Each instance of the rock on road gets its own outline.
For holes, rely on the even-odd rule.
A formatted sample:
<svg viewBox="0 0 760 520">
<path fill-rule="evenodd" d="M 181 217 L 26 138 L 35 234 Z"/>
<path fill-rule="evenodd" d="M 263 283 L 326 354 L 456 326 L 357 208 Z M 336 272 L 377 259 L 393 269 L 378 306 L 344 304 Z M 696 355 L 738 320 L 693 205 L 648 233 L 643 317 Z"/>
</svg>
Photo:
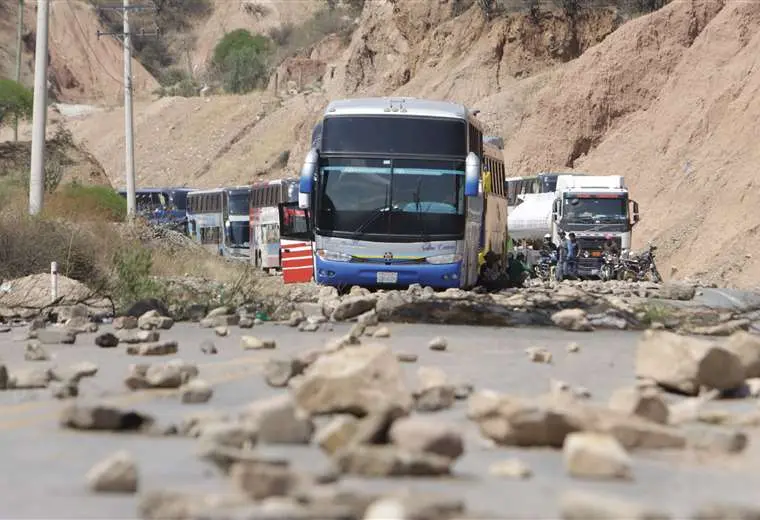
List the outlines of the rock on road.
<svg viewBox="0 0 760 520">
<path fill-rule="evenodd" d="M 689 518 L 701 502 L 756 502 L 760 476 L 756 470 L 759 452 L 752 434 L 748 449 L 740 455 L 705 460 L 680 453 L 636 453 L 632 461 L 633 481 L 601 482 L 573 479 L 564 471 L 562 450 L 493 447 L 481 436 L 476 425 L 465 417 L 467 401 L 457 401 L 453 408 L 430 416 L 454 421 L 465 433 L 465 454 L 453 465 L 453 478 L 363 479 L 345 476 L 341 481 L 346 487 L 375 492 L 391 492 L 402 489 L 435 493 L 465 500 L 469 510 L 490 512 L 498 518 L 558 518 L 560 493 L 572 489 L 600 491 L 654 505 L 678 518 Z M 65 402 L 51 398 L 50 389 L 0 391 L 0 454 L 4 470 L 0 479 L 0 515 L 4 518 L 136 518 L 139 494 L 93 494 L 87 489 L 86 473 L 97 463 L 122 449 L 132 454 L 139 469 L 139 492 L 164 489 L 202 491 L 228 490 L 230 485 L 212 466 L 197 457 L 198 440 L 193 438 L 82 432 L 61 429 L 57 420 Z M 94 345 L 94 334 L 81 334 L 74 345 L 44 345 L 51 360 L 24 361 L 24 341 L 14 340 L 11 333 L 0 335 L 0 353 L 10 372 L 18 368 L 65 366 L 88 360 L 98 366 L 97 376 L 81 380 L 78 402 L 105 402 L 151 414 L 163 423 L 178 422 L 185 415 L 204 410 L 237 411 L 255 399 L 280 394 L 285 390 L 268 387 L 261 373 L 264 362 L 274 355 L 294 355 L 347 332 L 350 324 L 335 324 L 333 332 L 300 332 L 294 328 L 270 324 L 258 325 L 249 331 L 230 326 L 227 335 L 182 322 L 161 333 L 161 339 L 178 341 L 178 354 L 156 357 L 127 356 L 126 345 L 103 349 Z M 548 328 L 500 328 L 386 324 L 391 337 L 362 339 L 363 343 L 379 343 L 418 357 L 416 362 L 402 364 L 411 387 L 416 386 L 418 367 L 440 367 L 451 379 L 513 395 L 532 396 L 549 392 L 552 379 L 589 390 L 592 400 L 606 403 L 613 391 L 634 382 L 634 347 L 641 333 L 609 331 L 574 333 Z M 123 383 L 130 364 L 163 362 L 174 357 L 199 364 L 200 377 L 212 385 L 215 393 L 207 403 L 186 404 L 175 392 L 155 389 L 130 392 Z M 313 471 L 327 466 L 328 459 L 312 442 L 312 446 L 257 446 L 256 450 L 290 458 L 295 468 Z M 533 472 L 530 478 L 505 478 L 488 469 L 509 459 L 518 459 Z M 276 340 L 276 350 L 242 350 L 241 335 Z M 531 362 L 525 349 L 542 348 L 551 353 L 552 363 Z M 431 350 L 427 345 L 437 335 L 447 339 L 445 351 Z M 744 400 L 722 405 L 744 411 L 756 406 L 754 401 Z M 206 356 L 200 348 L 204 340 L 213 341 L 219 354 Z M 102 326 L 100 332 L 112 331 L 110 326 Z M 574 341 L 579 348 L 567 348 Z"/>
</svg>

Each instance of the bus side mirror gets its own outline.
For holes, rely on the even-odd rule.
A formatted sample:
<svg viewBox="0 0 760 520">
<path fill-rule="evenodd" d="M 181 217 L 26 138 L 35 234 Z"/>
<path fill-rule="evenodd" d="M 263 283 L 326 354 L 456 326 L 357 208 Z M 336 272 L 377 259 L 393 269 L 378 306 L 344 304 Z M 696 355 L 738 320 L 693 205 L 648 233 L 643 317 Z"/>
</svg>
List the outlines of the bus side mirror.
<svg viewBox="0 0 760 520">
<path fill-rule="evenodd" d="M 470 152 L 466 158 L 465 177 L 465 196 L 469 197 L 478 196 L 479 192 L 479 184 L 481 169 L 481 163 L 479 157 L 474 152 Z"/>
<path fill-rule="evenodd" d="M 555 222 L 559 219 L 559 205 L 558 200 L 553 201 L 552 210 L 552 217 Z"/>
<path fill-rule="evenodd" d="M 317 168 L 319 156 L 316 149 L 312 148 L 308 153 L 305 159 L 301 172 L 299 187 L 299 208 L 304 209 L 308 209 L 310 206 L 310 197 L 313 186 L 313 178 Z"/>
<path fill-rule="evenodd" d="M 639 211 L 639 206 L 637 202 L 635 201 L 631 201 L 632 210 L 633 218 L 633 224 L 637 224 L 640 220 Z"/>
</svg>

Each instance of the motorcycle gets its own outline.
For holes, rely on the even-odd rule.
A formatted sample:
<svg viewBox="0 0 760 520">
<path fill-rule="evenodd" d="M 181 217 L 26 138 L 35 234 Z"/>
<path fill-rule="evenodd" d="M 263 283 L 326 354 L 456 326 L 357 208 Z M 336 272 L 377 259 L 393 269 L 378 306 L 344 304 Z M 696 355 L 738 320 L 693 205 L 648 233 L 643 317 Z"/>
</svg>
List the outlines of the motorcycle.
<svg viewBox="0 0 760 520">
<path fill-rule="evenodd" d="M 603 256 L 603 262 L 599 272 L 599 276 L 602 281 L 609 281 L 619 277 L 619 275 L 623 266 L 619 257 L 613 254 L 605 253 Z"/>
<path fill-rule="evenodd" d="M 556 255 L 554 252 L 550 254 L 545 252 L 541 252 L 539 262 L 533 266 L 534 276 L 545 282 L 550 280 L 554 277 L 555 267 L 557 262 Z"/>
<path fill-rule="evenodd" d="M 617 279 L 631 281 L 644 281 L 650 278 L 654 283 L 662 283 L 662 278 L 656 267 L 654 260 L 654 252 L 658 248 L 650 243 L 647 249 L 638 255 L 625 257 L 621 259 L 621 269 Z"/>
</svg>

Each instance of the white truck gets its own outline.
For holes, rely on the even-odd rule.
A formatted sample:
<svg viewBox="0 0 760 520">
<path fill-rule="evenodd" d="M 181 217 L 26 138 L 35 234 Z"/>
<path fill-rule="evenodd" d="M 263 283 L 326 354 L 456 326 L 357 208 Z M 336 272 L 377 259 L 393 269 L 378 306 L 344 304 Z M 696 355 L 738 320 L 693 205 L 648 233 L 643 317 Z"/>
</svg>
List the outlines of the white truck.
<svg viewBox="0 0 760 520">
<path fill-rule="evenodd" d="M 538 250 L 545 235 L 550 234 L 554 243 L 559 244 L 559 232 L 574 233 L 580 246 L 581 256 L 578 262 L 578 273 L 582 278 L 597 277 L 602 263 L 602 250 L 607 234 L 611 236 L 621 250 L 630 249 L 632 229 L 639 220 L 638 203 L 630 199 L 623 176 L 601 176 L 565 174 L 558 176 L 555 193 L 524 194 L 520 196 L 521 201 L 508 215 L 508 226 L 510 237 L 523 246 L 516 249 L 526 251 L 529 264 L 535 263 L 539 259 Z"/>
</svg>

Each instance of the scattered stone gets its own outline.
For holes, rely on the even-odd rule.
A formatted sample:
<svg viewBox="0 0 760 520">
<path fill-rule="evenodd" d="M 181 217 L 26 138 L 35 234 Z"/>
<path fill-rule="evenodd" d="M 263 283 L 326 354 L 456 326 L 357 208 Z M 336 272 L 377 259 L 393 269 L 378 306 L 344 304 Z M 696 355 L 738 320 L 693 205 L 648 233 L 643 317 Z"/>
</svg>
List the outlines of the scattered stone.
<svg viewBox="0 0 760 520">
<path fill-rule="evenodd" d="M 398 361 L 404 363 L 413 363 L 417 361 L 418 360 L 418 356 L 416 354 L 403 352 L 400 352 L 396 354 L 396 356 Z"/>
<path fill-rule="evenodd" d="M 390 428 L 389 435 L 392 442 L 400 448 L 412 452 L 419 452 L 430 453 L 447 457 L 451 459 L 456 459 L 464 453 L 464 443 L 461 432 L 455 425 L 441 421 L 420 417 L 407 417 L 396 420 Z"/>
<path fill-rule="evenodd" d="M 282 359 L 275 358 L 267 360 L 264 370 L 264 374 L 267 384 L 273 387 L 285 387 L 292 378 L 301 374 L 306 367 L 303 362 L 298 359 Z"/>
<path fill-rule="evenodd" d="M 375 309 L 372 309 L 360 315 L 357 319 L 358 323 L 362 324 L 367 327 L 373 326 L 377 326 L 379 324 L 379 320 L 378 315 Z"/>
<path fill-rule="evenodd" d="M 123 316 L 113 319 L 113 328 L 117 330 L 125 329 L 126 330 L 134 329 L 138 328 L 138 319 L 132 316 Z"/>
<path fill-rule="evenodd" d="M 343 473 L 371 477 L 408 476 L 436 476 L 449 474 L 452 459 L 438 455 L 427 453 L 415 453 L 406 451 L 391 445 L 352 444 L 340 450 L 335 454 L 334 459 L 338 467 Z"/>
<path fill-rule="evenodd" d="M 65 324 L 65 329 L 73 334 L 94 333 L 99 330 L 98 324 L 91 321 L 88 317 L 84 316 L 85 317 L 71 317 Z"/>
<path fill-rule="evenodd" d="M 489 473 L 494 476 L 505 478 L 522 479 L 530 478 L 533 474 L 532 470 L 524 463 L 520 460 L 515 458 L 494 462 L 489 468 Z"/>
<path fill-rule="evenodd" d="M 254 324 L 254 320 L 251 318 L 247 316 L 243 316 L 239 318 L 238 323 L 238 327 L 242 329 L 248 329 L 253 328 Z"/>
<path fill-rule="evenodd" d="M 572 342 L 574 343 L 570 343 L 567 347 L 567 352 L 572 353 L 576 353 L 580 351 L 580 346 L 578 343 Z"/>
<path fill-rule="evenodd" d="M 738 357 L 745 373 L 745 378 L 760 378 L 760 339 L 757 335 L 742 331 L 732 334 L 724 345 L 724 348 Z"/>
<path fill-rule="evenodd" d="M 365 296 L 354 296 L 345 298 L 340 301 L 332 313 L 332 319 L 335 321 L 344 321 L 358 316 L 373 309 L 376 304 L 376 297 L 371 295 L 367 295 Z"/>
<path fill-rule="evenodd" d="M 597 479 L 621 479 L 628 480 L 632 479 L 631 468 L 631 461 L 629 456 L 617 440 L 612 435 L 589 432 L 576 432 L 566 435 L 563 447 L 564 462 L 568 474 L 574 477 Z"/>
<path fill-rule="evenodd" d="M 719 390 L 713 390 L 694 397 L 686 398 L 678 402 L 669 405 L 669 423 L 675 425 L 698 420 L 701 410 L 706 403 L 720 396 Z"/>
<path fill-rule="evenodd" d="M 437 520 L 461 518 L 465 511 L 464 502 L 446 497 L 427 496 L 415 493 L 398 496 L 392 496 L 381 498 L 371 503 L 364 514 L 363 520 Z"/>
<path fill-rule="evenodd" d="M 328 353 L 336 352 L 345 348 L 349 346 L 353 346 L 361 344 L 360 337 L 349 334 L 335 338 L 331 339 L 326 345 L 324 351 Z"/>
<path fill-rule="evenodd" d="M 299 407 L 311 414 L 346 413 L 362 416 L 377 408 L 377 404 L 382 401 L 398 405 L 408 411 L 412 405 L 412 397 L 405 384 L 402 369 L 389 347 L 377 345 L 368 345 L 364 347 L 348 349 L 320 356 L 304 374 L 302 382 L 294 389 L 294 397 Z"/>
<path fill-rule="evenodd" d="M 220 306 L 211 310 L 206 316 L 206 318 L 216 318 L 214 317 L 229 315 L 234 313 L 233 309 L 227 306 Z"/>
<path fill-rule="evenodd" d="M 209 328 L 224 327 L 235 326 L 239 325 L 241 318 L 238 314 L 232 314 L 228 315 L 224 315 L 207 318 L 202 319 L 199 323 L 201 328 Z"/>
<path fill-rule="evenodd" d="M 315 332 L 319 330 L 320 326 L 319 324 L 305 321 L 299 326 L 299 330 L 303 332 Z"/>
<path fill-rule="evenodd" d="M 628 414 L 637 415 L 660 424 L 667 424 L 669 421 L 669 409 L 659 393 L 655 389 L 644 387 L 628 387 L 619 389 L 613 393 L 609 401 L 608 406 L 612 409 Z"/>
<path fill-rule="evenodd" d="M 225 326 L 219 326 L 221 327 L 216 327 L 214 330 L 215 334 L 220 337 L 224 337 L 228 335 L 229 331 L 227 327 Z"/>
<path fill-rule="evenodd" d="M 562 447 L 567 435 L 577 431 L 593 431 L 612 434 L 627 449 L 639 448 L 646 449 L 685 448 L 687 439 L 675 428 L 655 423 L 637 416 L 633 416 L 574 400 L 559 400 L 555 398 L 528 399 L 502 395 L 488 391 L 481 391 L 472 395 L 469 400 L 468 417 L 477 422 L 483 435 L 501 445 L 522 446 L 541 446 Z"/>
<path fill-rule="evenodd" d="M 375 330 L 372 336 L 375 338 L 387 338 L 391 336 L 390 331 L 387 327 L 383 326 Z"/>
<path fill-rule="evenodd" d="M 178 351 L 178 343 L 175 341 L 161 341 L 163 342 L 146 343 L 140 344 L 136 346 L 131 344 L 127 349 L 127 355 L 150 356 L 159 356 L 176 354 Z"/>
<path fill-rule="evenodd" d="M 208 340 L 201 341 L 200 349 L 203 354 L 209 355 L 213 355 L 219 353 L 215 345 L 212 341 Z"/>
<path fill-rule="evenodd" d="M 302 323 L 306 318 L 304 312 L 299 310 L 292 311 L 288 320 L 286 324 L 291 327 L 296 327 Z"/>
<path fill-rule="evenodd" d="M 51 359 L 48 354 L 44 349 L 41 344 L 38 340 L 32 340 L 27 343 L 25 348 L 24 359 L 27 361 L 47 361 Z"/>
<path fill-rule="evenodd" d="M 230 470 L 230 476 L 235 486 L 253 500 L 262 500 L 270 497 L 290 495 L 299 483 L 297 477 L 289 468 L 274 464 L 242 462 L 233 465 Z"/>
<path fill-rule="evenodd" d="M 136 493 L 138 489 L 138 473 L 136 464 L 132 456 L 128 453 L 124 451 L 120 451 L 101 461 L 91 468 L 86 477 L 91 490 L 95 492 L 122 493 Z"/>
<path fill-rule="evenodd" d="M 272 349 L 276 348 L 276 344 L 274 340 L 262 340 L 258 338 L 251 336 L 243 336 L 241 339 L 241 345 L 244 350 L 251 350 Z"/>
<path fill-rule="evenodd" d="M 576 398 L 583 399 L 590 399 L 592 396 L 590 390 L 585 387 L 581 386 L 577 386 L 573 388 L 573 394 Z"/>
<path fill-rule="evenodd" d="M 170 315 L 166 305 L 157 299 L 153 298 L 146 298 L 136 302 L 126 311 L 126 315 L 138 318 L 143 315 L 152 310 L 156 311 L 161 316 L 168 316 Z"/>
<path fill-rule="evenodd" d="M 436 351 L 445 351 L 448 347 L 448 343 L 446 339 L 442 337 L 434 337 L 428 344 L 428 349 Z"/>
<path fill-rule="evenodd" d="M 525 350 L 525 351 L 531 361 L 537 363 L 552 364 L 553 360 L 552 354 L 546 349 L 542 347 L 531 347 Z"/>
<path fill-rule="evenodd" d="M 158 342 L 160 338 L 160 333 L 157 331 L 134 330 L 130 329 L 128 330 L 121 330 L 117 331 L 116 335 L 120 343 L 133 344 Z"/>
<path fill-rule="evenodd" d="M 138 319 L 138 328 L 145 330 L 152 330 L 158 328 L 159 322 L 158 320 L 161 318 L 161 314 L 155 310 L 150 310 L 141 315 Z"/>
<path fill-rule="evenodd" d="M 739 319 L 737 320 L 732 320 L 714 325 L 702 326 L 685 326 L 681 328 L 685 333 L 698 335 L 713 336 L 730 336 L 738 332 L 747 330 L 751 324 L 750 320 L 744 319 Z"/>
<path fill-rule="evenodd" d="M 587 316 L 586 310 L 577 309 L 565 309 L 552 314 L 551 319 L 555 325 L 563 329 L 571 331 L 593 331 L 594 329 Z"/>
<path fill-rule="evenodd" d="M 195 404 L 208 402 L 211 398 L 213 394 L 213 390 L 210 384 L 205 381 L 196 378 L 189 381 L 180 388 L 181 396 L 181 402 L 184 403 Z"/>
<path fill-rule="evenodd" d="M 750 506 L 733 503 L 721 503 L 709 503 L 699 507 L 692 516 L 692 520 L 760 520 L 760 507 L 756 506 Z"/>
<path fill-rule="evenodd" d="M 119 340 L 115 334 L 109 333 L 102 333 L 95 338 L 95 344 L 102 348 L 113 348 L 119 345 Z"/>
<path fill-rule="evenodd" d="M 243 420 L 255 425 L 258 432 L 258 441 L 262 443 L 275 444 L 308 444 L 314 432 L 314 425 L 310 417 L 297 408 L 290 395 L 286 394 L 256 401 L 249 405 L 241 415 Z"/>
<path fill-rule="evenodd" d="M 66 381 L 64 382 L 56 382 L 51 385 L 51 394 L 54 398 L 59 399 L 65 399 L 77 397 L 79 394 L 78 383 L 74 381 Z"/>
<path fill-rule="evenodd" d="M 256 463 L 279 466 L 285 468 L 289 467 L 289 460 L 282 458 L 274 458 L 261 455 L 249 447 L 245 449 L 241 449 L 201 442 L 198 452 L 199 458 L 211 463 L 215 466 L 225 475 L 229 475 L 233 466 L 240 463 Z"/>
<path fill-rule="evenodd" d="M 631 520 L 671 520 L 671 515 L 634 502 L 628 501 L 605 495 L 601 495 L 585 491 L 573 490 L 562 494 L 560 498 L 560 508 L 562 520 L 618 520 L 622 519 Z"/>
<path fill-rule="evenodd" d="M 47 388 L 51 379 L 50 371 L 46 369 L 36 368 L 29 368 L 25 369 L 19 369 L 10 373 L 7 384 L 7 388 L 14 389 L 36 389 Z"/>
<path fill-rule="evenodd" d="M 133 431 L 148 428 L 156 422 L 150 416 L 133 411 L 126 411 L 113 407 L 97 405 L 86 405 L 72 404 L 61 410 L 60 423 L 62 427 L 79 430 Z"/>
<path fill-rule="evenodd" d="M 144 377 L 145 381 L 150 388 L 179 388 L 185 381 L 181 368 L 175 365 L 165 364 L 153 365 L 148 367 Z"/>
<path fill-rule="evenodd" d="M 718 429 L 710 427 L 699 426 L 685 428 L 689 447 L 696 450 L 717 453 L 728 453 L 730 454 L 743 452 L 749 442 L 746 434 L 742 432 L 729 429 Z"/>
<path fill-rule="evenodd" d="M 50 329 L 44 328 L 36 331 L 36 339 L 42 344 L 74 344 L 76 340 L 76 334 L 68 330 L 62 329 Z"/>
<path fill-rule="evenodd" d="M 694 297 L 696 292 L 696 288 L 690 284 L 675 282 L 666 282 L 659 287 L 657 297 L 662 299 L 677 300 L 692 300 Z"/>
<path fill-rule="evenodd" d="M 98 371 L 98 366 L 94 363 L 87 361 L 83 361 L 74 364 L 69 367 L 68 372 L 70 374 L 67 378 L 75 381 L 79 381 L 86 377 L 94 377 Z"/>
<path fill-rule="evenodd" d="M 730 390 L 741 386 L 744 380 L 744 368 L 739 358 L 733 353 L 711 342 L 697 338 L 682 336 L 670 332 L 646 330 L 643 334 L 637 346 L 636 357 L 636 373 L 637 377 L 653 379 L 665 389 L 672 390 L 688 395 L 697 395 L 701 386 L 721 390 Z"/>
<path fill-rule="evenodd" d="M 434 412 L 452 408 L 456 399 L 456 389 L 453 385 L 448 384 L 425 388 L 414 393 L 415 402 L 414 405 L 416 410 L 422 412 Z"/>
<path fill-rule="evenodd" d="M 249 424 L 237 422 L 231 422 L 215 415 L 214 413 L 205 418 L 201 417 L 192 417 L 181 431 L 186 432 L 186 435 L 199 437 L 199 444 L 202 446 L 221 446 L 239 449 L 246 449 L 255 445 L 257 438 L 257 430 Z"/>
<path fill-rule="evenodd" d="M 317 444 L 323 451 L 329 455 L 333 454 L 343 447 L 348 445 L 358 432 L 358 421 L 354 416 L 345 414 L 336 416 L 328 423 L 317 431 L 315 438 Z"/>
</svg>

